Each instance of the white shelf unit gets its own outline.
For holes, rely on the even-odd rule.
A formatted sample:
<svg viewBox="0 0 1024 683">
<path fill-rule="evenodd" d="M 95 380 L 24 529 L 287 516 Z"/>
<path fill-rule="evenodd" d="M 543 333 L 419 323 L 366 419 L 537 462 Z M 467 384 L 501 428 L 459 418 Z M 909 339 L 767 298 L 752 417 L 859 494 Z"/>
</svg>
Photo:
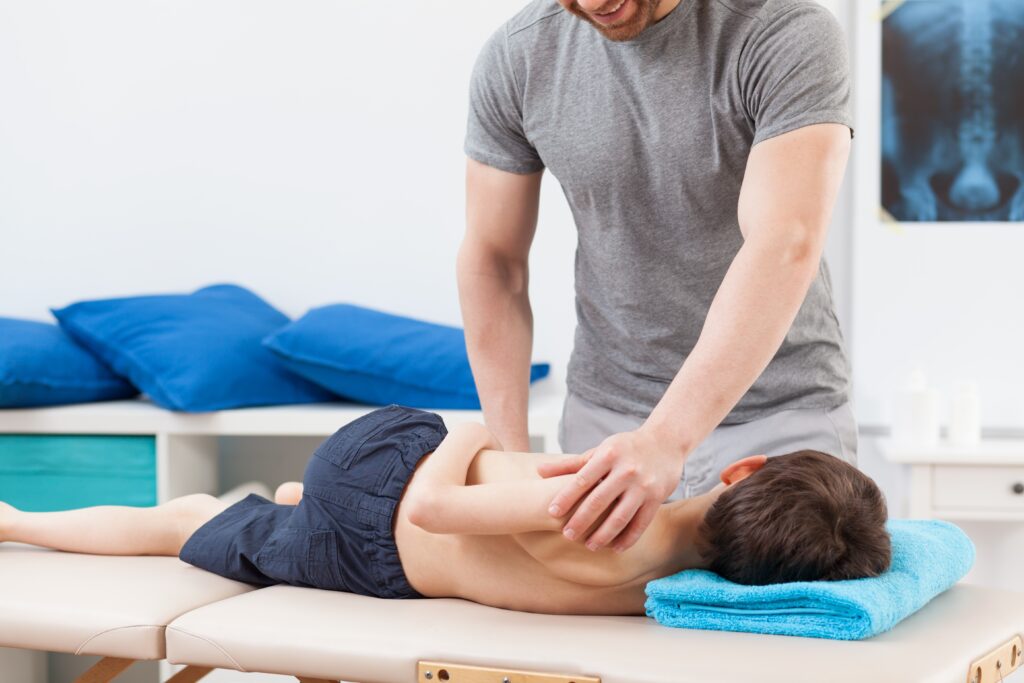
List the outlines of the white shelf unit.
<svg viewBox="0 0 1024 683">
<path fill-rule="evenodd" d="M 42 408 L 0 410 L 0 434 L 83 435 L 149 435 L 155 437 L 157 466 L 157 498 L 159 503 L 189 493 L 216 493 L 218 488 L 217 467 L 219 437 L 327 437 L 343 425 L 373 410 L 375 406 L 341 403 L 249 408 L 195 414 L 177 413 L 162 409 L 145 400 L 122 401 Z M 557 451 L 557 433 L 564 393 L 548 381 L 536 384 L 531 391 L 529 418 L 531 439 L 541 450 Z M 475 410 L 437 410 L 449 427 L 462 422 L 483 420 L 482 412 Z"/>
</svg>

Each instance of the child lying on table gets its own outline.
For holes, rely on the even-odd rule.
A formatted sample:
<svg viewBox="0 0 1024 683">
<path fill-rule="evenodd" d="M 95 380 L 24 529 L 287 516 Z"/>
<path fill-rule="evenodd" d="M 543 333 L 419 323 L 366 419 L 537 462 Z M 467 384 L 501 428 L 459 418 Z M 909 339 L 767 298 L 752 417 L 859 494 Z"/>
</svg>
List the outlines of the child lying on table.
<svg viewBox="0 0 1024 683">
<path fill-rule="evenodd" d="M 689 568 L 708 568 L 733 581 L 749 584 L 875 576 L 884 571 L 891 561 L 885 502 L 875 483 L 846 462 L 810 450 L 776 457 L 751 456 L 724 469 L 721 484 L 707 494 L 662 505 L 651 526 L 634 546 L 621 553 L 606 549 L 592 552 L 559 533 L 568 516 L 552 518 L 546 505 L 571 474 L 543 479 L 535 471 L 539 461 L 564 457 L 504 452 L 485 426 L 465 423 L 448 432 L 438 415 L 393 405 L 366 415 L 341 428 L 319 446 L 307 465 L 303 483 L 282 484 L 273 502 L 254 494 L 230 506 L 207 494 L 186 495 L 153 508 L 103 506 L 63 512 L 26 513 L 0 503 L 0 538 L 82 553 L 125 555 L 178 555 L 184 561 L 223 576 L 256 585 L 283 583 L 389 598 L 456 597 L 514 610 L 570 614 L 643 614 L 646 582 Z"/>
</svg>

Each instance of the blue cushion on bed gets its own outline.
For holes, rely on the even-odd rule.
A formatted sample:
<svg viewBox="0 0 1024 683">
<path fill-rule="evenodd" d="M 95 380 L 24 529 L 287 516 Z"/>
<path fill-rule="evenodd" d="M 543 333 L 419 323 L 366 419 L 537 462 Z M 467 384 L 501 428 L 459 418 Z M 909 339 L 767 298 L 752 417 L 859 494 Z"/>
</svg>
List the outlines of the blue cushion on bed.
<svg viewBox="0 0 1024 683">
<path fill-rule="evenodd" d="M 52 323 L 8 318 L 0 318 L 0 408 L 25 407 L 129 398 L 137 393 L 133 387 L 119 377 Z"/>
<path fill-rule="evenodd" d="M 289 319 L 249 290 L 233 285 L 214 285 L 187 295 L 154 295 L 80 302 L 53 312 L 65 330 L 162 407 L 185 411 L 206 411 L 260 405 L 305 403 L 332 400 L 331 394 L 292 373 L 260 343 L 264 336 L 288 323 Z"/>
<path fill-rule="evenodd" d="M 312 309 L 306 315 L 267 338 L 264 343 L 288 363 L 292 370 L 344 397 L 365 403 L 385 405 L 393 403 L 422 408 L 479 409 L 480 405 L 469 363 L 462 329 L 426 322 L 346 304 L 339 304 Z M 531 369 L 531 382 L 544 377 L 549 371 L 548 364 L 534 364 Z"/>
</svg>

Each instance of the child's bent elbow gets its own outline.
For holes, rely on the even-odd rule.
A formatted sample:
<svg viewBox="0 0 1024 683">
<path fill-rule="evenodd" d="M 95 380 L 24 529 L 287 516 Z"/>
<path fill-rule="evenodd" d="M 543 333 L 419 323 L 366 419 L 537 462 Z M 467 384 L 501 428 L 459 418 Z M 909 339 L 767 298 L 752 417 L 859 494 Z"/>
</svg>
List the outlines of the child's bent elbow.
<svg viewBox="0 0 1024 683">
<path fill-rule="evenodd" d="M 411 496 L 407 496 L 403 502 L 403 506 L 407 517 L 410 523 L 426 531 L 432 531 L 436 521 L 436 507 L 432 496 L 420 493 Z"/>
</svg>

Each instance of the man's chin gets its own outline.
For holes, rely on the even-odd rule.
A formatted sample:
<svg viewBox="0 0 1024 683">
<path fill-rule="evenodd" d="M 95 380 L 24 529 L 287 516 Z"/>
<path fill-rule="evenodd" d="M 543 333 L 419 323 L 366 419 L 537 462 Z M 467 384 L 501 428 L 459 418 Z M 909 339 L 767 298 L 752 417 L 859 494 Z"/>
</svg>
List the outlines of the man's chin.
<svg viewBox="0 0 1024 683">
<path fill-rule="evenodd" d="M 619 25 L 606 26 L 595 20 L 586 13 L 576 8 L 569 9 L 572 13 L 592 26 L 605 38 L 614 42 L 624 42 L 632 40 L 641 34 L 649 25 L 653 9 L 646 6 L 642 0 L 626 0 L 636 4 L 631 8 L 632 14 Z"/>
<path fill-rule="evenodd" d="M 614 28 L 610 29 L 595 25 L 595 28 L 608 40 L 614 42 L 627 42 L 636 38 L 646 27 L 642 25 L 636 26 L 626 26 L 619 28 Z"/>
</svg>

